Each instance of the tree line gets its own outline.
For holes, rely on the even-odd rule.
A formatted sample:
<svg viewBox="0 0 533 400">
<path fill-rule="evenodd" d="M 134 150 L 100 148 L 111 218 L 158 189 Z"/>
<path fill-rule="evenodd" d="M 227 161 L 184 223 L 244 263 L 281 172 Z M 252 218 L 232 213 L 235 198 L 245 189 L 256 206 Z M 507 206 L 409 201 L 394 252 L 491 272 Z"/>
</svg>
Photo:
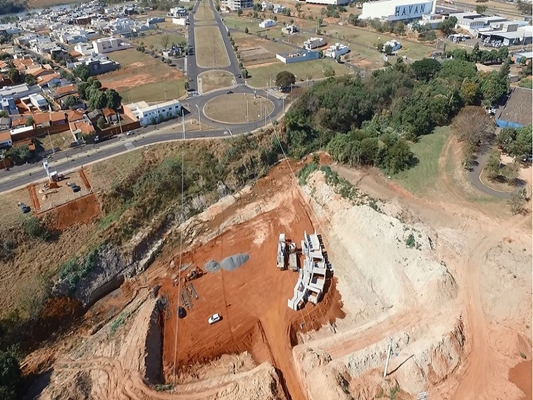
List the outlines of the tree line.
<svg viewBox="0 0 533 400">
<path fill-rule="evenodd" d="M 454 58 L 441 63 L 433 59 L 424 59 L 408 65 L 399 58 L 395 64 L 373 72 L 371 76 L 364 79 L 359 76 L 332 78 L 316 84 L 296 101 L 285 117 L 286 129 L 285 145 L 292 156 L 299 157 L 321 148 L 327 149 L 335 160 L 352 165 L 366 165 L 377 166 L 393 173 L 410 167 L 416 162 L 406 141 L 416 141 L 418 137 L 431 133 L 435 127 L 449 124 L 451 120 L 463 107 L 494 103 L 507 93 L 509 87 L 508 74 L 509 65 L 505 62 L 500 71 L 485 73 L 478 72 L 474 62 L 468 59 Z"/>
<path fill-rule="evenodd" d="M 27 5 L 26 1 L 14 0 L 0 0 L 0 15 L 10 14 L 17 13 L 21 12 L 27 9 Z"/>
</svg>

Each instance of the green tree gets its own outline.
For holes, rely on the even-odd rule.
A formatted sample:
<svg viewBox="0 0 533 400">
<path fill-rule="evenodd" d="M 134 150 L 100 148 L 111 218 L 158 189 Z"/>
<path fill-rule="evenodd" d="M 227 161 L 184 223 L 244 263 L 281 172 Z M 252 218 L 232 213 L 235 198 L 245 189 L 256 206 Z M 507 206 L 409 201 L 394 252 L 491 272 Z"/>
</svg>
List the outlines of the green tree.
<svg viewBox="0 0 533 400">
<path fill-rule="evenodd" d="M 37 83 L 37 82 L 36 78 L 32 75 L 28 75 L 30 74 L 27 75 L 26 74 L 24 79 L 26 84 L 30 86 L 36 85 Z"/>
<path fill-rule="evenodd" d="M 28 118 L 27 116 L 26 122 L 26 126 L 33 126 L 35 121 L 34 121 L 33 117 L 29 116 Z"/>
<path fill-rule="evenodd" d="M 467 78 L 466 77 L 461 85 L 460 91 L 460 95 L 465 105 L 473 105 L 479 103 L 480 94 L 480 90 L 479 85 L 476 81 L 472 81 Z"/>
<path fill-rule="evenodd" d="M 107 100 L 105 94 L 105 93 L 98 89 L 91 89 L 90 91 L 88 101 L 89 99 L 89 107 L 93 109 L 100 109 L 106 106 Z"/>
<path fill-rule="evenodd" d="M 453 33 L 454 31 L 455 26 L 457 23 L 457 18 L 453 16 L 451 16 L 443 21 L 439 24 L 438 29 L 441 31 L 447 36 Z"/>
<path fill-rule="evenodd" d="M 530 125 L 528 126 L 521 127 L 516 130 L 516 136 L 514 141 L 512 141 L 508 147 L 508 152 L 513 158 L 521 160 L 531 156 L 532 152 L 532 131 L 533 127 Z"/>
<path fill-rule="evenodd" d="M 184 84 L 184 88 L 187 92 L 189 90 L 190 86 L 188 81 L 187 80 Z"/>
<path fill-rule="evenodd" d="M 69 108 L 77 104 L 77 100 L 74 96 L 70 95 L 68 96 L 67 96 L 63 102 L 63 106 L 66 108 Z"/>
<path fill-rule="evenodd" d="M 81 81 L 86 82 L 90 76 L 90 71 L 88 66 L 84 63 L 83 63 L 75 67 L 72 71 L 73 75 L 81 80 Z"/>
<path fill-rule="evenodd" d="M 108 89 L 104 92 L 105 98 L 105 107 L 115 110 L 121 107 L 122 98 L 118 92 L 117 92 L 113 89 Z"/>
<path fill-rule="evenodd" d="M 0 397 L 3 400 L 14 400 L 17 398 L 16 394 L 16 390 L 22 375 L 16 350 L 13 348 L 4 351 L 0 351 Z"/>
<path fill-rule="evenodd" d="M 15 84 L 20 84 L 24 82 L 25 76 L 25 75 L 15 68 L 10 68 L 8 72 L 8 76 L 12 83 Z"/>
<path fill-rule="evenodd" d="M 106 121 L 104 117 L 99 117 L 97 121 L 97 125 L 99 127 L 97 128 L 104 129 L 106 125 Z"/>
<path fill-rule="evenodd" d="M 425 58 L 421 60 L 416 61 L 411 64 L 411 67 L 417 78 L 418 79 L 424 81 L 428 81 L 439 72 L 441 68 L 441 64 L 437 60 Z"/>
<path fill-rule="evenodd" d="M 526 200 L 523 194 L 519 191 L 514 193 L 513 194 L 510 200 L 509 198 L 508 204 L 510 208 L 511 213 L 514 215 L 522 213 L 524 210 L 524 206 L 526 202 Z"/>
<path fill-rule="evenodd" d="M 482 77 L 481 87 L 480 87 L 482 96 L 487 104 L 493 104 L 507 93 L 508 89 L 508 79 L 503 79 L 499 72 L 493 71 Z"/>
<path fill-rule="evenodd" d="M 282 88 L 287 88 L 292 86 L 296 82 L 296 78 L 294 74 L 288 71 L 281 71 L 276 75 L 276 79 L 275 83 L 277 87 Z"/>
<path fill-rule="evenodd" d="M 479 5 L 478 4 L 475 8 L 476 13 L 480 14 L 484 14 L 486 12 L 487 8 L 487 6 Z"/>
<path fill-rule="evenodd" d="M 495 150 L 493 151 L 492 151 L 485 165 L 485 169 L 487 172 L 489 178 L 492 179 L 496 178 L 500 174 L 501 162 L 500 155 L 499 151 Z"/>
<path fill-rule="evenodd" d="M 249 76 L 250 76 L 248 71 L 246 70 L 248 69 L 242 69 L 241 72 L 242 77 L 245 79 L 249 78 Z"/>
<path fill-rule="evenodd" d="M 245 27 L 244 32 L 246 34 L 250 33 L 249 32 L 249 31 L 248 27 Z"/>
</svg>

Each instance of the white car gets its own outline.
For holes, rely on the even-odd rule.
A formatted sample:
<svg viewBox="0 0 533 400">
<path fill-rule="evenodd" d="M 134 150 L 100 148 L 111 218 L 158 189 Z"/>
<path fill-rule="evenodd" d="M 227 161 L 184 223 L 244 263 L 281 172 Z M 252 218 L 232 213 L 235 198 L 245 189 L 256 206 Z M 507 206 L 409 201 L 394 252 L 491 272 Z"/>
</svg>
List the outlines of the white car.
<svg viewBox="0 0 533 400">
<path fill-rule="evenodd" d="M 130 132 L 129 130 L 126 134 L 126 136 L 130 136 L 134 134 L 135 132 L 130 130 Z"/>
<path fill-rule="evenodd" d="M 217 313 L 216 313 L 209 317 L 208 322 L 209 324 L 213 324 L 221 320 L 221 316 Z"/>
</svg>

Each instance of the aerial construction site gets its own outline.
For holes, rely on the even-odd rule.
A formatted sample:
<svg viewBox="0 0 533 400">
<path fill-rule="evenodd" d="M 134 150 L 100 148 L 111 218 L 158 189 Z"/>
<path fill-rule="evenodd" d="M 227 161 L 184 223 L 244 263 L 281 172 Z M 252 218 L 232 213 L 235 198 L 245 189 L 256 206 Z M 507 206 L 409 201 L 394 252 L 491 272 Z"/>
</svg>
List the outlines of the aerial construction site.
<svg viewBox="0 0 533 400">
<path fill-rule="evenodd" d="M 212 206 L 182 224 L 176 232 L 166 234 L 174 244 L 162 248 L 148 269 L 125 281 L 120 288 L 99 299 L 83 317 L 78 328 L 84 339 L 69 348 L 56 347 L 33 354 L 25 363 L 25 370 L 36 369 L 51 351 L 57 356 L 49 382 L 40 398 L 151 399 L 382 399 L 464 399 L 469 398 L 494 399 L 494 393 L 506 393 L 505 399 L 522 399 L 527 387 L 523 380 L 529 364 L 519 356 L 531 351 L 531 338 L 485 320 L 502 321 L 513 327 L 531 325 L 528 287 L 512 276 L 530 276 L 531 242 L 524 239 L 521 222 L 507 222 L 502 226 L 481 215 L 471 214 L 473 224 L 459 228 L 460 208 L 440 208 L 408 198 L 419 206 L 420 214 L 409 213 L 399 191 L 385 181 L 378 186 L 363 186 L 369 192 L 389 196 L 396 192 L 396 201 L 382 202 L 359 189 L 351 201 L 341 197 L 318 170 L 300 185 L 290 171 L 302 166 L 284 161 L 251 186 L 232 196 L 225 196 Z M 478 224 L 492 224 L 493 230 L 484 239 L 476 237 Z M 515 307 L 507 307 L 502 302 L 510 286 Z M 479 243 L 465 260 L 465 242 Z"/>
</svg>

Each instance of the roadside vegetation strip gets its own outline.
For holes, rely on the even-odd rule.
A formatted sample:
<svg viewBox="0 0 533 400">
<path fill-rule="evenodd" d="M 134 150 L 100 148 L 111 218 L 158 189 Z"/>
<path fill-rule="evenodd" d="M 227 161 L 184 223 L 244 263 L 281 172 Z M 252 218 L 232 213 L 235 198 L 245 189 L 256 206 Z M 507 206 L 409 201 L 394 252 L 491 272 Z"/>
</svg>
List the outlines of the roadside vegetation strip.
<svg viewBox="0 0 533 400">
<path fill-rule="evenodd" d="M 435 129 L 432 134 L 421 137 L 418 142 L 410 143 L 411 150 L 418 161 L 412 168 L 392 175 L 392 178 L 396 180 L 406 189 L 414 194 L 424 194 L 435 188 L 438 179 L 439 169 L 439 159 L 444 147 L 444 145 L 451 133 L 451 128 L 447 127 L 440 127 Z"/>
<path fill-rule="evenodd" d="M 199 45 L 196 50 L 196 59 L 198 67 L 203 68 L 208 68 L 227 67 L 231 64 L 226 49 L 225 44 L 221 35 L 220 29 L 216 26 L 201 26 L 194 28 L 195 40 Z"/>
<path fill-rule="evenodd" d="M 203 0 L 200 4 L 195 14 L 194 15 L 194 21 L 201 21 L 214 20 L 214 14 L 211 8 L 208 0 Z"/>
</svg>

